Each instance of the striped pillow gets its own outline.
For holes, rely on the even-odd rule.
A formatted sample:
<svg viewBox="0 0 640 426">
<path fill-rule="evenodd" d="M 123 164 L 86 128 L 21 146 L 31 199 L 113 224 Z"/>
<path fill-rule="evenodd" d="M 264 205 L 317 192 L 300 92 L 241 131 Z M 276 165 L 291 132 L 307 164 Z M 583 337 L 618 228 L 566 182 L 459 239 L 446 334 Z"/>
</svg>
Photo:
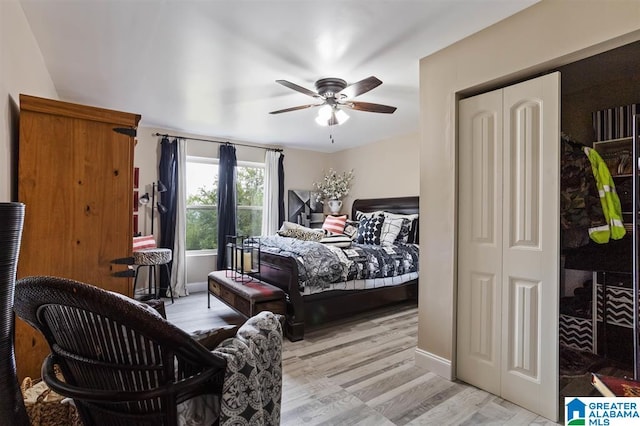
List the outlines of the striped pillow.
<svg viewBox="0 0 640 426">
<path fill-rule="evenodd" d="M 136 251 L 144 249 L 155 248 L 157 247 L 155 241 L 154 236 L 150 235 L 150 236 L 133 237 L 133 251 Z"/>
<path fill-rule="evenodd" d="M 322 229 L 327 231 L 330 234 L 343 234 L 347 218 L 347 215 L 337 216 L 332 216 L 330 215 L 326 217 L 322 227 Z"/>
<path fill-rule="evenodd" d="M 352 242 L 351 238 L 346 235 L 339 235 L 329 235 L 320 240 L 319 242 L 328 245 L 330 245 L 341 248 L 347 248 L 351 246 Z"/>
</svg>

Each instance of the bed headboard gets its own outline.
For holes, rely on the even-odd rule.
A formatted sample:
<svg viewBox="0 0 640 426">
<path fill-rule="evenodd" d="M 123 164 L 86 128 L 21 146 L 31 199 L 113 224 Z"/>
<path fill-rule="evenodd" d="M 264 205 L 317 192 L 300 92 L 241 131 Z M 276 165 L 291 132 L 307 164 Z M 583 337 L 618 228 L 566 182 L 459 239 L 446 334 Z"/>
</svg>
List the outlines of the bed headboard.
<svg viewBox="0 0 640 426">
<path fill-rule="evenodd" d="M 373 199 L 357 199 L 353 202 L 352 209 L 351 218 L 355 218 L 356 210 L 364 212 L 368 212 L 381 210 L 401 214 L 415 214 L 419 213 L 419 196 L 411 196 L 409 197 L 381 198 Z"/>
</svg>

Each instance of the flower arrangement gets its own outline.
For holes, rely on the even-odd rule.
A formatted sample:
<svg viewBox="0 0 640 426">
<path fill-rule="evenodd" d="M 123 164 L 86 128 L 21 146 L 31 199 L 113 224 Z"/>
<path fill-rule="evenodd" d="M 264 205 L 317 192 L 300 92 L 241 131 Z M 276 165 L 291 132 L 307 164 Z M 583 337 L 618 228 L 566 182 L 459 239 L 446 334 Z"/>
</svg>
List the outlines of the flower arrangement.
<svg viewBox="0 0 640 426">
<path fill-rule="evenodd" d="M 324 199 L 340 199 L 349 194 L 351 183 L 354 177 L 353 170 L 339 174 L 334 170 L 330 168 L 329 171 L 320 182 L 315 182 L 313 185 L 315 190 L 317 190 L 316 201 L 321 201 Z"/>
</svg>

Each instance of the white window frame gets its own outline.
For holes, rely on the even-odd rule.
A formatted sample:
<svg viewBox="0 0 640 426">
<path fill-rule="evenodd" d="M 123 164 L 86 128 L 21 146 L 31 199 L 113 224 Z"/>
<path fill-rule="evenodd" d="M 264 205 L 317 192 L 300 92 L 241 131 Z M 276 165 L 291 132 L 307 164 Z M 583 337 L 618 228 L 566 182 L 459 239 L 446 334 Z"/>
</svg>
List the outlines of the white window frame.
<svg viewBox="0 0 640 426">
<path fill-rule="evenodd" d="M 186 156 L 186 163 L 199 163 L 219 165 L 219 158 L 212 157 L 190 156 Z M 214 255 L 218 253 L 218 248 L 212 249 L 186 250 L 186 254 L 189 256 L 210 255 Z M 237 167 L 248 167 L 265 169 L 265 165 L 264 163 L 248 161 L 237 161 Z M 264 208 L 264 205 L 260 206 L 236 206 L 237 210 L 259 210 L 263 212 Z M 187 205 L 186 209 L 194 208 L 203 209 L 217 209 L 217 205 L 209 206 L 211 205 Z"/>
</svg>

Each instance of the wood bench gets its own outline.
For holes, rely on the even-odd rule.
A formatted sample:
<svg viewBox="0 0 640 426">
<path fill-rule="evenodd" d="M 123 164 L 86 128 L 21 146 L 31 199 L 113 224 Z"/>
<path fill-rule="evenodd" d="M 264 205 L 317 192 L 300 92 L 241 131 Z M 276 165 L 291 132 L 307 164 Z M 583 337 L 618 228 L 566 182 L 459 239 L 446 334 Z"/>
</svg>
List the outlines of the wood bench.
<svg viewBox="0 0 640 426">
<path fill-rule="evenodd" d="M 210 295 L 214 296 L 232 308 L 248 318 L 253 316 L 262 311 L 270 311 L 277 314 L 285 315 L 286 309 L 284 291 L 265 282 L 254 279 L 248 282 L 239 282 L 228 276 L 226 270 L 210 272 L 208 278 L 208 308 L 210 308 Z"/>
</svg>

